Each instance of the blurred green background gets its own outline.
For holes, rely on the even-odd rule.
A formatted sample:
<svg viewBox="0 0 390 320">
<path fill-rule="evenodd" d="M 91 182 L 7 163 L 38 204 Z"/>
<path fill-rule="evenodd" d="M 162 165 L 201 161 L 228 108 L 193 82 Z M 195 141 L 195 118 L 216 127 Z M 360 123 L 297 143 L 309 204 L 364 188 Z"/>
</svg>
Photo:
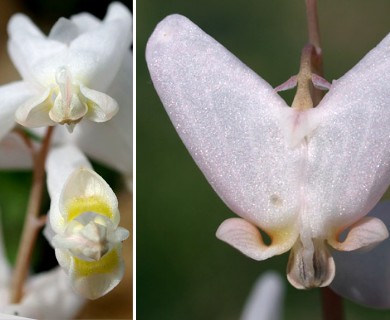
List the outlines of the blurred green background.
<svg viewBox="0 0 390 320">
<path fill-rule="evenodd" d="M 172 1 L 142 0 L 137 2 L 137 226 L 137 319 L 197 319 L 238 319 L 246 299 L 257 277 L 270 268 L 276 270 L 285 278 L 287 290 L 285 298 L 284 313 L 286 319 L 319 319 L 321 315 L 320 290 L 299 291 L 288 285 L 285 275 L 288 253 L 262 262 L 253 261 L 215 238 L 215 232 L 222 221 L 234 215 L 215 194 L 195 164 L 176 133 L 152 85 L 146 65 L 144 55 L 147 40 L 157 23 L 169 14 L 178 13 L 185 15 L 225 46 L 272 85 L 277 86 L 298 72 L 300 52 L 307 39 L 304 1 L 216 1 L 210 0 Z M 319 2 L 319 17 L 323 51 L 325 76 L 328 81 L 338 78 L 351 68 L 390 31 L 390 1 L 342 0 L 329 0 Z M 373 310 L 345 301 L 346 319 L 390 319 L 390 311 Z M 292 93 L 283 96 L 291 103 Z"/>
</svg>

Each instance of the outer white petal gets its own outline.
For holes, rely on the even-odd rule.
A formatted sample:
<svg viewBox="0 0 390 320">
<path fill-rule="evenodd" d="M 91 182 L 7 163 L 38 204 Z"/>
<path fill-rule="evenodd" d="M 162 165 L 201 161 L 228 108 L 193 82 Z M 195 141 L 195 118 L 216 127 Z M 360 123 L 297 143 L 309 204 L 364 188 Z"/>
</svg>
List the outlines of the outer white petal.
<svg viewBox="0 0 390 320">
<path fill-rule="evenodd" d="M 253 72 L 217 42 L 184 17 L 177 15 L 172 15 L 160 22 L 148 42 L 146 56 L 148 65 L 154 85 L 177 131 L 193 157 L 214 189 L 229 207 L 237 214 L 269 233 L 276 229 L 282 230 L 292 238 L 296 238 L 296 230 L 291 230 L 299 211 L 299 184 L 302 179 L 300 160 L 302 150 L 298 148 L 292 149 L 285 139 L 284 119 L 280 117 L 295 114 L 266 82 Z"/>
<path fill-rule="evenodd" d="M 3 169 L 19 170 L 30 169 L 32 168 L 32 159 L 31 152 L 19 135 L 11 132 L 4 137 L 0 142 L 0 168 Z"/>
<path fill-rule="evenodd" d="M 55 24 L 52 28 L 48 37 L 49 39 L 58 41 L 69 45 L 71 41 L 77 37 L 80 33 L 80 31 L 77 25 L 72 21 L 65 18 L 60 18 Z"/>
<path fill-rule="evenodd" d="M 15 114 L 15 118 L 17 122 L 23 126 L 32 128 L 45 126 L 49 126 L 56 125 L 54 121 L 50 119 L 49 114 L 50 109 L 52 106 L 51 100 L 51 96 L 52 92 L 50 86 L 44 91 L 39 94 L 32 97 L 19 106 Z"/>
<path fill-rule="evenodd" d="M 0 140 L 14 127 L 15 123 L 15 113 L 18 107 L 27 100 L 37 94 L 37 92 L 35 88 L 25 82 L 21 81 L 20 82 L 16 82 L 6 85 L 0 87 Z"/>
<path fill-rule="evenodd" d="M 115 76 L 118 71 L 123 58 L 130 45 L 132 28 L 131 25 L 132 20 L 129 10 L 124 6 L 117 3 L 109 7 L 106 18 L 100 26 L 82 34 L 71 43 L 69 49 L 69 65 L 71 65 L 72 73 L 83 75 L 81 81 L 85 83 L 87 87 L 92 88 L 96 90 L 105 92 L 112 82 Z"/>
<path fill-rule="evenodd" d="M 72 263 L 69 270 L 69 274 L 71 279 L 72 285 L 79 294 L 90 299 L 96 299 L 104 295 L 113 289 L 120 282 L 123 277 L 124 271 L 124 265 L 121 254 L 122 245 L 119 242 L 116 247 L 99 261 L 94 261 L 89 267 L 90 271 L 82 270 L 78 268 L 74 258 L 72 259 Z M 115 257 L 106 262 L 104 259 L 112 255 L 113 253 Z M 109 270 L 109 272 L 105 272 L 105 270 Z M 105 266 L 101 267 L 102 263 Z"/>
<path fill-rule="evenodd" d="M 337 270 L 335 278 L 330 287 L 340 295 L 357 303 L 376 308 L 390 308 L 390 240 L 388 239 L 370 251 L 365 250 L 353 252 L 339 252 L 335 251 L 333 254 Z M 390 228 L 390 201 L 380 203 L 371 211 L 369 215 L 380 219 Z"/>
<path fill-rule="evenodd" d="M 67 212 L 67 206 L 75 199 L 79 199 L 93 197 L 99 197 L 103 203 L 109 207 L 110 213 L 108 217 L 113 223 L 114 227 L 117 227 L 120 219 L 118 208 L 118 202 L 116 196 L 110 187 L 101 176 L 92 170 L 84 167 L 82 167 L 72 173 L 66 181 L 66 182 L 63 186 L 62 192 L 59 200 L 60 202 L 60 210 L 64 216 Z"/>
<path fill-rule="evenodd" d="M 47 182 L 48 189 L 51 200 L 50 213 L 50 223 L 54 231 L 58 233 L 63 231 L 65 226 L 65 221 L 60 211 L 59 205 L 60 201 L 60 196 L 65 183 L 71 174 L 77 169 L 82 167 L 87 168 L 91 167 L 85 156 L 75 147 L 71 145 L 66 145 L 61 147 L 52 149 L 49 154 L 46 162 Z"/>
<path fill-rule="evenodd" d="M 60 62 L 65 60 L 66 45 L 57 41 L 47 39 L 35 25 L 31 21 L 26 15 L 18 14 L 12 17 L 8 25 L 8 31 L 10 39 L 8 43 L 8 48 L 10 56 L 14 64 L 22 76 L 24 80 L 30 81 L 41 84 L 45 82 L 54 80 L 54 74 L 55 68 L 61 66 Z"/>
<path fill-rule="evenodd" d="M 96 28 L 101 25 L 101 21 L 97 18 L 89 13 L 79 13 L 81 14 L 74 15 L 71 17 L 71 21 L 75 23 L 80 31 L 81 32 L 83 33 Z"/>
<path fill-rule="evenodd" d="M 129 51 L 123 60 L 121 67 L 113 83 L 107 93 L 118 102 L 119 106 L 118 114 L 114 116 L 111 120 L 105 123 L 95 123 L 88 121 L 83 121 L 80 125 L 76 127 L 74 132 L 71 135 L 64 131 L 65 139 L 70 139 L 80 147 L 88 156 L 129 176 L 132 172 L 132 76 L 132 56 Z"/>
<path fill-rule="evenodd" d="M 314 233 L 321 233 L 332 228 L 342 230 L 368 213 L 378 201 L 390 183 L 390 94 L 390 34 L 380 44 L 363 58 L 357 65 L 341 78 L 333 83 L 331 88 L 319 105 L 311 114 L 312 119 L 317 119 L 319 124 L 309 141 L 308 167 L 307 194 L 307 211 L 312 213 L 309 219 L 311 225 L 316 225 Z"/>
<path fill-rule="evenodd" d="M 80 91 L 85 99 L 88 101 L 88 111 L 86 117 L 90 120 L 94 122 L 105 122 L 109 120 L 114 116 L 115 116 L 118 111 L 118 105 L 116 101 L 106 94 L 95 90 L 93 90 L 83 86 L 80 86 Z"/>
<path fill-rule="evenodd" d="M 0 320 L 33 320 L 33 318 L 28 318 L 24 317 L 16 316 L 6 313 L 0 313 Z"/>
<path fill-rule="evenodd" d="M 266 272 L 265 274 L 261 275 L 255 284 L 245 304 L 243 312 L 241 316 L 241 320 L 277 320 L 282 319 L 284 295 L 285 289 L 284 284 L 279 274 L 272 272 Z"/>
</svg>

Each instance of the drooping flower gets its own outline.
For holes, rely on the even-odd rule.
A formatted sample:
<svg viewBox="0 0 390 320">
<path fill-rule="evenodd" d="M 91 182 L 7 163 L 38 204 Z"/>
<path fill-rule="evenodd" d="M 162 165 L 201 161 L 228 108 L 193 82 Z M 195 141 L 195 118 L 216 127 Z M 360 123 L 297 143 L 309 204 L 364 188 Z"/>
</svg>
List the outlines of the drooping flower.
<svg viewBox="0 0 390 320">
<path fill-rule="evenodd" d="M 242 218 L 230 218 L 222 223 L 216 236 L 255 260 L 263 260 L 291 250 L 287 273 L 290 283 L 298 288 L 308 288 L 328 285 L 333 280 L 335 272 L 334 260 L 328 250 L 329 246 L 341 251 L 349 251 L 378 243 L 388 237 L 387 227 L 379 219 L 365 216 L 376 204 L 390 183 L 390 76 L 388 65 L 390 58 L 390 35 L 386 38 L 349 72 L 338 80 L 333 82 L 329 91 L 317 107 L 304 110 L 289 107 L 273 88 L 222 46 L 186 18 L 178 15 L 172 15 L 160 22 L 148 42 L 146 53 L 147 62 L 154 85 L 175 127 L 187 148 L 213 188 L 232 211 Z M 271 238 L 269 246 L 264 243 L 259 228 Z M 349 232 L 344 242 L 338 236 L 347 228 Z"/>
<path fill-rule="evenodd" d="M 92 169 L 84 155 L 73 145 L 53 149 L 49 154 L 46 165 L 48 190 L 51 198 L 50 215 L 50 220 L 46 235 L 54 248 L 58 262 L 68 275 L 76 292 L 90 299 L 96 299 L 110 291 L 119 283 L 123 276 L 124 268 L 121 251 L 122 246 L 121 242 L 127 238 L 129 234 L 127 230 L 118 226 L 120 218 L 117 199 L 109 185 L 96 173 Z"/>
<path fill-rule="evenodd" d="M 8 111 L 21 103 L 16 112 L 16 121 L 24 126 L 31 127 L 38 127 L 59 124 L 66 124 L 70 130 L 84 118 L 97 122 L 104 122 L 112 118 L 118 110 L 117 102 L 111 97 L 106 92 L 118 72 L 131 41 L 131 16 L 127 8 L 118 3 L 112 3 L 109 8 L 105 19 L 101 22 L 93 16 L 86 14 L 76 15 L 69 20 L 64 18 L 59 19 L 46 37 L 25 15 L 17 14 L 11 18 L 8 28 L 10 38 L 8 46 L 11 58 L 22 77 L 24 81 L 17 83 L 19 90 L 1 90 L 1 97 L 6 96 L 10 102 L 1 102 L 1 107 Z M 1 121 L 9 123 L 11 119 L 7 111 L 7 119 L 1 114 Z M 28 93 L 28 98 L 20 99 L 16 95 Z"/>
</svg>

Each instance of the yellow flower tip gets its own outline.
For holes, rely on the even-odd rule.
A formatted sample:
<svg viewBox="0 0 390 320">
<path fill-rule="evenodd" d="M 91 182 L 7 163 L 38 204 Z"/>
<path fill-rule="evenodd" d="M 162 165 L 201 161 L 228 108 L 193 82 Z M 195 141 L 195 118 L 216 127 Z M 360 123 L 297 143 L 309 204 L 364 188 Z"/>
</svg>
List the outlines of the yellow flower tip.
<svg viewBox="0 0 390 320">
<path fill-rule="evenodd" d="M 67 222 L 69 222 L 73 220 L 82 214 L 86 212 L 94 212 L 101 215 L 106 217 L 111 220 L 114 214 L 113 211 L 107 203 L 102 197 L 96 196 L 92 196 L 88 197 L 81 197 L 70 200 L 66 206 Z"/>
<path fill-rule="evenodd" d="M 77 277 L 86 277 L 90 276 L 94 274 L 107 274 L 114 273 L 118 269 L 121 259 L 118 251 L 114 248 L 105 254 L 100 260 L 94 261 L 89 261 L 82 259 L 78 258 L 77 256 L 73 256 L 74 266 L 74 271 Z"/>
</svg>

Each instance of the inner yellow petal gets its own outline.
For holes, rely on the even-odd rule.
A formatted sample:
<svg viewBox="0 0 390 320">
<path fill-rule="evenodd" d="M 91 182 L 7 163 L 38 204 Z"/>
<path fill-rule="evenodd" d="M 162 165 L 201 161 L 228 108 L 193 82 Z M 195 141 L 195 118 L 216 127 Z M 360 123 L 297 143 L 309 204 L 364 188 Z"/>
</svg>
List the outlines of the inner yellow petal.
<svg viewBox="0 0 390 320">
<path fill-rule="evenodd" d="M 69 222 L 85 212 L 94 212 L 101 215 L 105 216 L 111 220 L 113 216 L 113 213 L 110 207 L 107 203 L 102 197 L 96 196 L 92 196 L 90 197 L 82 197 L 73 199 L 69 201 L 66 207 L 67 217 L 67 222 Z"/>
<path fill-rule="evenodd" d="M 117 269 L 120 262 L 120 258 L 118 253 L 116 249 L 112 249 L 99 260 L 97 261 L 86 261 L 79 258 L 73 255 L 75 271 L 78 276 L 82 277 L 86 277 L 95 274 L 113 273 Z"/>
</svg>

